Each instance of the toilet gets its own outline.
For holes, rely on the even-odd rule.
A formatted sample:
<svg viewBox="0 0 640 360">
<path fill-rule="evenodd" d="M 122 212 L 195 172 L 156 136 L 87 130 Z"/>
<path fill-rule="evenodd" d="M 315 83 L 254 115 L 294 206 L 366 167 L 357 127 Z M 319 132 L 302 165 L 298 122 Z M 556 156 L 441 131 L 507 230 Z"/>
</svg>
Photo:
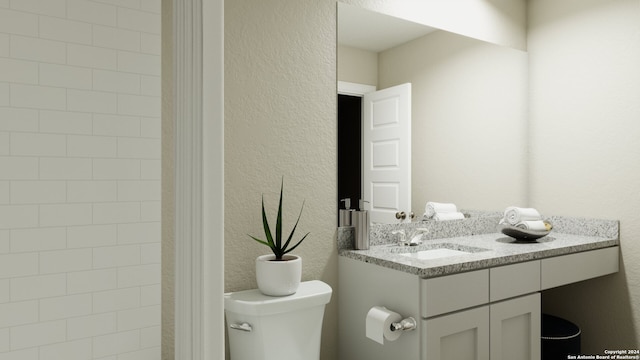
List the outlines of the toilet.
<svg viewBox="0 0 640 360">
<path fill-rule="evenodd" d="M 332 292 L 331 287 L 322 281 L 315 280 L 301 283 L 296 293 L 292 295 L 280 297 L 273 297 L 264 295 L 257 289 L 224 294 L 224 302 L 228 333 L 230 356 L 231 360 L 319 360 L 320 353 L 321 331 L 325 306 L 330 300 Z"/>
</svg>

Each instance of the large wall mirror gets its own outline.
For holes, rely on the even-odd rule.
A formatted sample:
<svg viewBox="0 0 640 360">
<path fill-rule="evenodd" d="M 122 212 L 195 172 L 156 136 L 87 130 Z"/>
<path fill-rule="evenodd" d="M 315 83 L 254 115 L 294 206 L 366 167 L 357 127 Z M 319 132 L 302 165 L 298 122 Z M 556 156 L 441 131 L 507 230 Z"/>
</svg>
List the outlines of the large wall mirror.
<svg viewBox="0 0 640 360">
<path fill-rule="evenodd" d="M 410 181 L 411 207 L 402 211 L 413 211 L 419 219 L 422 215 L 427 201 L 452 202 L 465 209 L 484 210 L 498 210 L 510 205 L 526 205 L 527 201 L 527 74 L 527 52 L 494 44 L 338 2 L 338 81 L 354 84 L 368 85 L 379 90 L 406 83 L 411 83 L 411 124 Z M 349 197 L 355 203 L 363 190 L 361 176 L 362 159 L 360 95 L 339 98 L 339 148 L 338 199 Z"/>
</svg>

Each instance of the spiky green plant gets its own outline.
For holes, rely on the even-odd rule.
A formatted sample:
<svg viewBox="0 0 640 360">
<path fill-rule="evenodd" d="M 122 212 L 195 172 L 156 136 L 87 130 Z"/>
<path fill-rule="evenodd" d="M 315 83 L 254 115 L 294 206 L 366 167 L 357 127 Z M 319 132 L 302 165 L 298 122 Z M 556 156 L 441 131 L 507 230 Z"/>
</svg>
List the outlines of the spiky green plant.
<svg viewBox="0 0 640 360">
<path fill-rule="evenodd" d="M 283 244 L 282 231 L 282 213 L 283 191 L 283 182 L 282 180 L 280 195 L 279 204 L 276 222 L 275 235 L 275 240 L 273 237 L 267 218 L 264 202 L 264 193 L 262 196 L 262 217 L 265 236 L 266 240 L 259 239 L 253 236 L 249 235 L 254 241 L 269 247 L 275 256 L 275 260 L 279 261 L 283 260 L 283 256 L 298 247 L 310 233 L 305 234 L 294 246 L 289 247 L 290 244 L 299 221 L 304 207 L 304 201 L 296 222 L 286 241 Z"/>
</svg>

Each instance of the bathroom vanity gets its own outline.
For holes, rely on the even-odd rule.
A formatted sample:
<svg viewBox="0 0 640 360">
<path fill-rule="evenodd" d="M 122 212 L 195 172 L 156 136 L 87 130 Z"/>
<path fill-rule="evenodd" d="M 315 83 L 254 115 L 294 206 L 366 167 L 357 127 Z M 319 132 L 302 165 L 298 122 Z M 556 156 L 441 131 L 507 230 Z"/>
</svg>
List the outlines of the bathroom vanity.
<svg viewBox="0 0 640 360">
<path fill-rule="evenodd" d="M 619 262 L 619 234 L 617 221 L 560 218 L 551 218 L 554 228 L 550 235 L 531 242 L 520 242 L 496 231 L 497 217 L 478 217 L 457 221 L 374 226 L 370 250 L 350 250 L 349 229 L 339 229 L 339 314 L 340 318 L 339 349 L 341 359 L 387 359 L 394 358 L 432 360 L 465 359 L 493 360 L 506 359 L 540 359 L 540 345 L 541 291 L 618 272 Z M 399 339 L 382 345 L 365 337 L 365 319 L 372 306 L 383 306 L 406 317 L 417 319 L 417 329 L 402 333 Z M 392 229 L 419 227 L 431 227 L 421 246 L 398 246 L 390 235 Z"/>
</svg>

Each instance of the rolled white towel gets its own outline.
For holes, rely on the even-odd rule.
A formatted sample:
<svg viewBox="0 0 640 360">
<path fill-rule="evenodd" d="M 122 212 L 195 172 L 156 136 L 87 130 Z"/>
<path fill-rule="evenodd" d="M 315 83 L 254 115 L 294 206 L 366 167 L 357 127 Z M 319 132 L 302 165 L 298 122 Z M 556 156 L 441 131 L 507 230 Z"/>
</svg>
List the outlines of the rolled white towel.
<svg viewBox="0 0 640 360">
<path fill-rule="evenodd" d="M 448 212 L 444 213 L 436 213 L 433 217 L 434 220 L 438 221 L 442 221 L 455 220 L 464 219 L 464 214 L 460 212 Z"/>
<path fill-rule="evenodd" d="M 458 211 L 456 205 L 452 203 L 443 203 L 431 202 L 427 202 L 425 208 L 425 212 L 424 216 L 428 218 L 432 217 L 437 213 L 453 213 Z"/>
<path fill-rule="evenodd" d="M 536 209 L 532 208 L 509 207 L 505 210 L 504 217 L 505 221 L 511 225 L 515 225 L 523 221 L 542 220 L 542 216 L 540 214 Z"/>
<path fill-rule="evenodd" d="M 515 225 L 516 227 L 527 230 L 542 231 L 546 231 L 548 230 L 546 226 L 544 221 L 540 220 L 531 220 L 529 221 L 523 221 Z"/>
</svg>

